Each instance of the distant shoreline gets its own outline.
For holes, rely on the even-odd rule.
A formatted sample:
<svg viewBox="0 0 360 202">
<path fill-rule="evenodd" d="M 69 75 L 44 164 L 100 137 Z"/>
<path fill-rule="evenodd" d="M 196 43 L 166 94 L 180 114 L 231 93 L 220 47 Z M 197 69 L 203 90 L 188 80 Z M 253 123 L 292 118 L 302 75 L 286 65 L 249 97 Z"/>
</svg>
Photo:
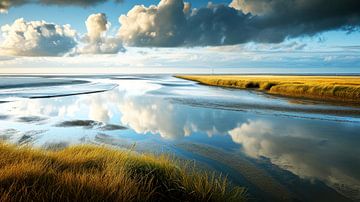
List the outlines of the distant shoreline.
<svg viewBox="0 0 360 202">
<path fill-rule="evenodd" d="M 150 76 L 154 75 L 211 75 L 213 76 L 218 75 L 231 76 L 242 75 L 244 76 L 249 75 L 266 76 L 270 75 L 275 76 L 360 76 L 360 72 L 356 72 L 352 73 L 346 72 L 321 73 L 316 72 L 314 73 L 303 73 L 299 72 L 291 73 L 269 73 L 271 72 L 263 73 L 255 73 L 257 72 L 251 73 L 247 72 L 241 73 L 218 73 L 212 74 L 208 72 L 195 73 L 187 72 L 188 73 L 180 72 L 165 72 L 161 73 L 147 72 L 136 71 L 138 72 L 126 72 L 120 73 L 116 71 L 102 72 L 77 73 L 61 72 L 50 73 L 33 71 L 35 72 L 24 72 L 18 73 L 4 72 L 0 72 L 0 77 L 50 77 L 48 78 L 55 77 L 82 77 L 105 76 L 123 76 L 146 75 Z"/>
<path fill-rule="evenodd" d="M 339 102 L 360 105 L 360 76 L 326 76 L 310 75 L 306 76 L 284 75 L 177 75 L 174 77 L 178 78 L 195 81 L 206 85 L 232 88 L 245 89 L 259 90 L 270 94 L 290 97 L 299 98 L 311 99 L 323 101 Z"/>
</svg>

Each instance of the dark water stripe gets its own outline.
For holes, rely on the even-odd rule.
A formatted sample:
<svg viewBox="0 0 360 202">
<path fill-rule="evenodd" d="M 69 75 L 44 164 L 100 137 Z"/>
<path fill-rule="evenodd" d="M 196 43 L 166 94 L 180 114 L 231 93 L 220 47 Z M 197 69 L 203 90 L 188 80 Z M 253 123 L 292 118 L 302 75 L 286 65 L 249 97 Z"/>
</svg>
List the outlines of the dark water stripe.
<svg viewBox="0 0 360 202">
<path fill-rule="evenodd" d="M 73 81 L 55 82 L 47 82 L 29 83 L 16 84 L 4 85 L 0 85 L 0 89 L 5 89 L 22 88 L 38 87 L 57 86 L 67 85 L 76 84 L 83 84 L 90 83 L 89 81 L 75 80 L 71 80 Z"/>
</svg>

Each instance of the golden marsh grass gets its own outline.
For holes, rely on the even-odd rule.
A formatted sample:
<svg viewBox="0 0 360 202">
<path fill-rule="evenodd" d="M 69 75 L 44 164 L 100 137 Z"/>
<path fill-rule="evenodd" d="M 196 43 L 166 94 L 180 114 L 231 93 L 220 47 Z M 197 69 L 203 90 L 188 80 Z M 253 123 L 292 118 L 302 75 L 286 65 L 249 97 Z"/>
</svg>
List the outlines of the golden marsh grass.
<svg viewBox="0 0 360 202">
<path fill-rule="evenodd" d="M 89 146 L 77 146 L 55 151 L 33 149 L 0 143 L 0 201 L 178 201 L 245 201 L 245 189 L 230 185 L 223 177 L 203 172 L 197 172 L 194 167 L 179 166 L 168 157 L 163 155 L 157 156 L 149 154 L 139 154 L 129 151 L 116 150 L 103 147 Z"/>
<path fill-rule="evenodd" d="M 233 75 L 180 75 L 175 77 L 199 82 L 207 85 L 246 89 L 252 89 L 261 90 L 271 94 L 273 94 L 294 97 L 316 99 L 321 100 L 349 102 L 359 104 L 360 102 L 360 76 L 267 76 Z"/>
</svg>

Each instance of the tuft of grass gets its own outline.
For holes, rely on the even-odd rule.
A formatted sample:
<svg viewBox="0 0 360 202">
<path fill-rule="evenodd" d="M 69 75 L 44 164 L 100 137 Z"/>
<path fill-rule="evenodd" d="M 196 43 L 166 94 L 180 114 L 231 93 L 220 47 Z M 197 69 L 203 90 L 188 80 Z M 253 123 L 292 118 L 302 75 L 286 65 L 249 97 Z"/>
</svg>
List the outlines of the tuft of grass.
<svg viewBox="0 0 360 202">
<path fill-rule="evenodd" d="M 340 101 L 360 104 L 360 76 L 263 76 L 229 75 L 178 75 L 177 78 L 180 78 L 195 81 L 208 85 L 246 89 L 252 89 L 261 90 L 271 94 L 273 94 L 294 97 L 306 98 L 330 101 Z"/>
<path fill-rule="evenodd" d="M 195 167 L 180 166 L 168 157 L 163 155 L 157 156 L 150 154 L 139 154 L 129 151 L 121 151 L 103 147 L 91 146 L 77 146 L 55 151 L 43 150 L 17 146 L 0 143 L 0 201 L 171 201 L 246 201 L 246 192 L 244 188 L 232 186 L 223 177 L 203 172 L 196 171 Z"/>
</svg>

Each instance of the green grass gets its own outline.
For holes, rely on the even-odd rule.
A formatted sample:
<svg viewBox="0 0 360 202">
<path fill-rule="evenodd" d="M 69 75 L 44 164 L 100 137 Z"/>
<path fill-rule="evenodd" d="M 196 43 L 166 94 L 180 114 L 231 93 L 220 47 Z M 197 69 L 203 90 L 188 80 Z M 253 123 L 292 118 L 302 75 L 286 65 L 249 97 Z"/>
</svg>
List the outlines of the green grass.
<svg viewBox="0 0 360 202">
<path fill-rule="evenodd" d="M 340 101 L 360 104 L 360 76 L 265 76 L 219 75 L 178 75 L 177 78 L 179 78 L 196 81 L 207 85 L 247 89 L 252 89 L 261 90 L 271 94 L 294 97 L 306 98 L 330 101 Z"/>
<path fill-rule="evenodd" d="M 225 178 L 204 172 L 196 171 L 195 167 L 181 166 L 175 161 L 164 155 L 156 156 L 149 154 L 140 154 L 133 152 L 93 146 L 75 146 L 56 151 L 42 150 L 25 147 L 21 147 L 0 143 L 0 201 L 178 201 L 246 201 L 246 193 L 244 188 L 231 186 Z"/>
</svg>

